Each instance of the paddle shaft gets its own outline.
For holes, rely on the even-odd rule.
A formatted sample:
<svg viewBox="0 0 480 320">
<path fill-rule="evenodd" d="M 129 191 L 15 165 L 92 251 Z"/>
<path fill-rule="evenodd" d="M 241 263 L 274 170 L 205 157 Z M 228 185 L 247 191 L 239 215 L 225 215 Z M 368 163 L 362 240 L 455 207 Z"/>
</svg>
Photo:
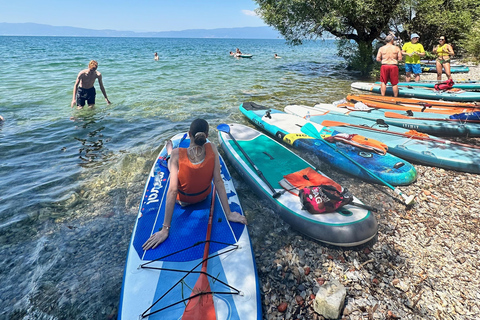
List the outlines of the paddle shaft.
<svg viewBox="0 0 480 320">
<path fill-rule="evenodd" d="M 480 107 L 476 103 L 466 102 L 446 102 L 442 101 L 430 100 L 427 102 L 418 99 L 412 98 L 405 98 L 404 97 L 405 101 L 399 100 L 401 101 L 395 100 L 390 96 L 388 100 L 375 95 L 362 95 L 357 97 L 361 100 L 355 99 L 355 96 L 348 96 L 346 100 L 358 102 L 359 101 L 363 102 L 364 100 L 383 103 L 401 105 L 407 104 L 408 105 L 414 105 L 424 107 L 434 106 L 452 108 L 475 108 L 473 109 Z"/>
<path fill-rule="evenodd" d="M 215 184 L 212 189 L 212 197 L 206 236 L 201 272 L 192 290 L 191 297 L 186 306 L 181 320 L 203 319 L 210 320 L 216 319 L 214 303 L 211 297 L 211 291 L 207 276 L 207 268 L 211 235 L 214 209 L 215 205 L 216 191 Z M 202 301 L 198 298 L 203 294 L 208 294 L 210 297 Z"/>
<path fill-rule="evenodd" d="M 214 207 L 215 205 L 216 189 L 215 185 L 213 185 L 212 196 L 208 225 L 207 227 L 206 240 L 203 258 L 202 271 L 206 272 L 208 259 L 210 242 L 212 226 Z"/>
<path fill-rule="evenodd" d="M 250 164 L 255 170 L 259 176 L 265 183 L 273 193 L 272 197 L 276 198 L 281 195 L 281 194 L 277 192 L 264 176 L 263 174 L 258 168 L 248 155 L 238 143 L 231 133 L 232 132 L 228 131 L 229 136 L 234 142 L 241 152 L 245 157 Z"/>
<path fill-rule="evenodd" d="M 323 139 L 316 128 L 310 123 L 306 123 L 302 128 L 307 128 L 305 130 L 309 132 L 308 134 L 315 138 L 316 138 L 343 156 L 362 169 L 366 172 L 371 176 L 379 181 L 391 189 L 396 193 L 403 197 L 408 206 L 407 200 L 407 196 L 403 194 L 400 190 L 394 187 L 386 181 L 368 169 L 340 150 L 333 145 Z"/>
<path fill-rule="evenodd" d="M 357 125 L 346 123 L 336 121 L 324 120 L 321 125 L 330 127 L 335 126 L 344 126 L 357 128 L 369 131 L 381 132 L 387 134 L 405 137 L 405 138 L 409 138 L 419 140 L 430 141 L 449 145 L 449 144 L 476 149 L 480 149 L 480 146 L 471 145 L 457 142 L 448 140 L 436 139 L 432 139 L 434 138 L 420 136 L 410 135 L 404 133 L 392 132 L 365 126 Z"/>
<path fill-rule="evenodd" d="M 464 120 L 460 119 L 440 118 L 432 118 L 416 117 L 404 115 L 393 112 L 386 112 L 385 111 L 384 116 L 389 118 L 406 119 L 416 120 L 435 121 L 447 121 L 451 122 L 472 123 L 480 123 L 480 120 L 467 120 L 469 119 Z"/>
</svg>

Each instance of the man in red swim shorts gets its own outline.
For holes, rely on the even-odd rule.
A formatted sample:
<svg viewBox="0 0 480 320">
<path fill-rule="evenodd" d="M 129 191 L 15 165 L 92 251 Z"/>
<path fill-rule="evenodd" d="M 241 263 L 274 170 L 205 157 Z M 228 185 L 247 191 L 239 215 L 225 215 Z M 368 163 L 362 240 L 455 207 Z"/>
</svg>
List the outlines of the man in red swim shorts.
<svg viewBox="0 0 480 320">
<path fill-rule="evenodd" d="M 385 39 L 386 45 L 382 46 L 378 51 L 377 55 L 376 60 L 382 63 L 380 71 L 381 92 L 382 96 L 385 96 L 387 83 L 390 81 L 393 91 L 394 97 L 398 97 L 398 86 L 399 78 L 398 61 L 402 61 L 402 56 L 401 49 L 393 44 L 394 40 L 394 36 L 388 35 Z"/>
</svg>

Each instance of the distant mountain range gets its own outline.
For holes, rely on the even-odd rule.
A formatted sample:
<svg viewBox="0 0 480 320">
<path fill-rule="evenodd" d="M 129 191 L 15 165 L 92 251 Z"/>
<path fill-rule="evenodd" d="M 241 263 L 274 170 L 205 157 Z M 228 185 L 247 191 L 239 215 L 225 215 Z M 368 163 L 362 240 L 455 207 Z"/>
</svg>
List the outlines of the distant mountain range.
<svg viewBox="0 0 480 320">
<path fill-rule="evenodd" d="M 269 26 L 261 27 L 228 28 L 210 29 L 197 29 L 178 31 L 148 32 L 119 31 L 113 30 L 96 30 L 83 28 L 56 26 L 32 23 L 0 23 L 0 35 L 5 36 L 67 36 L 90 37 L 152 37 L 175 38 L 230 38 L 261 39 L 274 39 L 283 38 L 276 30 Z"/>
</svg>

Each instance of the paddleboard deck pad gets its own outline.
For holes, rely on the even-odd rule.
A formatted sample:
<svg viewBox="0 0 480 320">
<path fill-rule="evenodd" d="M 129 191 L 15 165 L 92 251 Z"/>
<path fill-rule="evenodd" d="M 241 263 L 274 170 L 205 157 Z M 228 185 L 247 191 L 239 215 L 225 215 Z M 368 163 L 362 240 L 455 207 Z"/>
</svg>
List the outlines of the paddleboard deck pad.
<svg viewBox="0 0 480 320">
<path fill-rule="evenodd" d="M 335 212 L 319 214 L 312 214 L 303 209 L 299 197 L 293 193 L 285 192 L 278 197 L 274 198 L 273 193 L 255 169 L 240 150 L 228 133 L 220 131 L 219 136 L 220 144 L 228 160 L 257 195 L 269 202 L 269 207 L 285 221 L 298 231 L 312 238 L 332 245 L 349 247 L 362 244 L 373 238 L 377 233 L 378 225 L 374 214 L 367 209 L 354 206 L 349 204 L 342 207 Z M 280 184 L 286 175 L 308 168 L 315 169 L 312 165 L 273 139 L 254 129 L 240 124 L 229 124 L 231 134 L 276 192 L 286 191 Z M 361 203 L 358 199 L 354 197 L 354 202 Z"/>
<path fill-rule="evenodd" d="M 215 196 L 207 271 L 210 286 L 215 307 L 216 319 L 261 319 L 262 315 L 258 277 L 248 231 L 245 225 L 228 221 L 217 195 L 210 194 L 207 198 L 199 203 L 183 207 L 175 203 L 169 237 L 155 249 L 143 251 L 142 245 L 152 234 L 162 228 L 170 173 L 165 166 L 166 149 L 164 147 L 155 162 L 147 180 L 128 252 L 124 274 L 118 319 L 147 319 L 151 320 L 168 319 L 181 319 L 200 274 L 203 257 L 212 197 Z M 221 174 L 226 190 L 231 211 L 243 212 L 229 172 L 220 156 Z M 178 134 L 171 139 L 175 147 L 189 147 L 189 141 L 186 134 Z"/>
</svg>

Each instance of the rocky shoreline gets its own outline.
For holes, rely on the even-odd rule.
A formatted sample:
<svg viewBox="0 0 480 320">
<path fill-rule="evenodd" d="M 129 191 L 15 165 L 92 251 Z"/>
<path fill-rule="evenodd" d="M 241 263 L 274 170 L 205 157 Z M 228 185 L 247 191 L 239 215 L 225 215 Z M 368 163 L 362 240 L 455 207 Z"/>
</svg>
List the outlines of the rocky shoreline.
<svg viewBox="0 0 480 320">
<path fill-rule="evenodd" d="M 478 234 L 480 215 L 480 203 L 478 195 L 480 188 L 480 179 L 478 175 L 419 165 L 415 165 L 418 173 L 417 181 L 410 186 L 400 187 L 403 193 L 416 196 L 416 203 L 407 209 L 391 190 L 379 185 L 368 184 L 347 176 L 337 173 L 326 165 L 320 165 L 322 170 L 346 187 L 362 201 L 377 208 L 376 216 L 379 224 L 378 238 L 359 248 L 341 248 L 327 246 L 303 236 L 278 219 L 274 212 L 264 212 L 269 217 L 261 222 L 272 230 L 265 235 L 256 225 L 254 216 L 249 222 L 259 276 L 261 280 L 264 319 L 325 319 L 313 310 L 313 301 L 320 286 L 329 281 L 338 280 L 347 288 L 347 297 L 339 319 L 480 319 L 480 248 Z M 472 66 L 469 74 L 453 74 L 453 79 L 480 79 L 480 68 Z M 480 146 L 480 138 L 457 138 L 456 140 Z M 422 74 L 422 80 L 436 80 L 436 74 Z M 246 209 L 255 210 L 255 203 L 242 203 Z"/>
</svg>

